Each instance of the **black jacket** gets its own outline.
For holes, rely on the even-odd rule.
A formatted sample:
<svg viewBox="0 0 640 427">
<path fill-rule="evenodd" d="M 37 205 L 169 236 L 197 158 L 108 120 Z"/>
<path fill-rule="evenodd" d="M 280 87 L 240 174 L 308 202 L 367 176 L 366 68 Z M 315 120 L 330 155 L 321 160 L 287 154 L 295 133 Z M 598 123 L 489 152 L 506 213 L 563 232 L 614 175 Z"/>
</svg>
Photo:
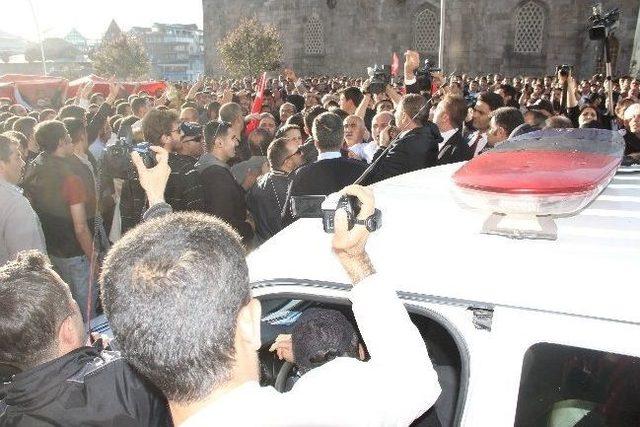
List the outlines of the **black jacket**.
<svg viewBox="0 0 640 427">
<path fill-rule="evenodd" d="M 436 125 L 431 122 L 427 122 L 424 126 L 413 129 L 402 136 L 377 164 L 368 178 L 366 182 L 368 183 L 377 182 L 395 176 L 436 165 L 438 160 L 438 144 L 443 140 Z M 384 148 L 380 148 L 374 155 L 374 161 L 381 156 Z"/>
<path fill-rule="evenodd" d="M 443 146 L 438 153 L 438 165 L 441 165 L 459 162 L 469 160 L 473 157 L 473 152 L 469 146 L 467 140 L 462 136 L 462 132 L 459 128 Z"/>
<path fill-rule="evenodd" d="M 247 221 L 247 207 L 245 199 L 245 191 L 236 181 L 228 168 L 216 164 L 208 165 L 198 162 L 197 169 L 200 173 L 204 196 L 204 211 L 222 219 L 231 225 L 242 237 L 243 243 L 247 244 L 253 239 L 253 230 L 251 226 Z"/>
<path fill-rule="evenodd" d="M 292 178 L 287 195 L 287 199 L 283 213 L 283 224 L 288 226 L 293 220 L 291 209 L 291 196 L 308 195 L 328 195 L 341 190 L 343 188 L 354 183 L 364 171 L 368 167 L 366 163 L 356 160 L 343 157 L 338 158 L 327 159 L 308 164 L 303 166 L 294 172 Z"/>
<path fill-rule="evenodd" d="M 172 424 L 166 401 L 160 392 L 137 375 L 121 357 L 119 352 L 100 351 L 91 347 L 82 347 L 61 357 L 14 376 L 13 381 L 4 385 L 7 396 L 0 403 L 0 426 L 23 426 L 28 427 L 55 426 L 171 426 Z"/>
<path fill-rule="evenodd" d="M 282 172 L 273 172 L 273 171 L 259 178 L 252 188 L 248 191 L 246 200 L 248 208 L 255 220 L 256 230 L 256 234 L 259 240 L 258 243 L 262 243 L 274 235 L 282 229 L 282 224 L 281 213 L 285 205 L 290 179 L 288 175 Z"/>
<path fill-rule="evenodd" d="M 624 154 L 627 155 L 635 153 L 640 153 L 640 137 L 628 131 L 624 136 L 625 144 L 625 149 Z"/>
</svg>

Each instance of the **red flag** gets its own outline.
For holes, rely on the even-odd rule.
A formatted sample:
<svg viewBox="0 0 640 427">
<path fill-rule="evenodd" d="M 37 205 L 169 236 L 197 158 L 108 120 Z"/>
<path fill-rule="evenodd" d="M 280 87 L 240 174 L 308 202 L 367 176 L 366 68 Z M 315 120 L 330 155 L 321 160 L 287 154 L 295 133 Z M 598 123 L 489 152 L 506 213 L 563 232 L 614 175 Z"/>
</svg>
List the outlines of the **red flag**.
<svg viewBox="0 0 640 427">
<path fill-rule="evenodd" d="M 265 71 L 262 75 L 258 85 L 258 89 L 254 100 L 251 109 L 251 114 L 260 113 L 262 108 L 263 101 L 264 95 L 264 91 L 266 84 L 267 76 Z M 259 124 L 259 120 L 253 119 L 246 125 L 245 131 L 247 134 L 257 128 Z"/>
<path fill-rule="evenodd" d="M 396 76 L 398 75 L 399 67 L 399 59 L 398 55 L 394 52 L 392 58 L 391 71 L 391 75 L 395 77 Z"/>
</svg>

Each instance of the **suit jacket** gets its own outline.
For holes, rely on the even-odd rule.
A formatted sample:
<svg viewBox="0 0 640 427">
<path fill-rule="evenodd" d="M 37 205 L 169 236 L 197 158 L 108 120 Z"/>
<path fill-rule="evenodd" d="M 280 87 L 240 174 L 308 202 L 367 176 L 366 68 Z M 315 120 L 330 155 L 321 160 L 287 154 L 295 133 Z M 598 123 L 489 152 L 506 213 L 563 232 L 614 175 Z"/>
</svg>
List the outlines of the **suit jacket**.
<svg viewBox="0 0 640 427">
<path fill-rule="evenodd" d="M 441 165 L 459 162 L 468 160 L 472 158 L 474 153 L 469 146 L 467 140 L 462 136 L 462 132 L 459 128 L 444 145 L 440 150 L 438 156 L 438 165 Z"/>
<path fill-rule="evenodd" d="M 443 140 L 436 125 L 431 122 L 427 122 L 424 126 L 411 130 L 402 136 L 377 164 L 367 179 L 367 183 L 377 182 L 395 176 L 436 165 L 438 160 L 438 144 Z M 374 157 L 374 161 L 381 156 L 384 148 L 379 148 Z"/>
<path fill-rule="evenodd" d="M 303 166 L 293 173 L 292 180 L 288 190 L 287 197 L 283 214 L 283 224 L 290 224 L 293 220 L 291 213 L 291 196 L 306 195 L 328 195 L 341 190 L 345 186 L 353 184 L 356 179 L 362 174 L 367 167 L 366 163 L 357 160 L 342 157 L 338 158 L 321 160 Z"/>
</svg>

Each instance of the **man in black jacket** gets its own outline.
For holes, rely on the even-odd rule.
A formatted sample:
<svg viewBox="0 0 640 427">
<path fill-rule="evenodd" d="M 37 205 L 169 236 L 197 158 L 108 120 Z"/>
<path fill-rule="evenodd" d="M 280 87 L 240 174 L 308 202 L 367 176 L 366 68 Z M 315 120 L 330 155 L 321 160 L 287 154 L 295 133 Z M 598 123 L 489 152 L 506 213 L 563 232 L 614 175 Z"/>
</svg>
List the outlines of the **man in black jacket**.
<svg viewBox="0 0 640 427">
<path fill-rule="evenodd" d="M 211 121 L 205 126 L 204 133 L 207 152 L 202 155 L 195 166 L 200 175 L 204 193 L 204 211 L 222 219 L 231 225 L 242 237 L 243 243 L 247 246 L 251 241 L 254 234 L 252 225 L 247 221 L 247 209 L 244 190 L 232 176 L 228 162 L 236 155 L 236 148 L 239 142 L 238 137 L 230 126 L 225 122 L 217 122 Z"/>
<path fill-rule="evenodd" d="M 438 156 L 438 165 L 453 163 L 464 161 L 471 159 L 473 155 L 467 141 L 462 135 L 463 125 L 467 112 L 467 104 L 462 96 L 448 94 L 439 102 L 435 110 L 434 117 L 434 121 L 437 125 L 443 139 L 440 145 Z"/>
<path fill-rule="evenodd" d="M 426 105 L 426 101 L 423 96 L 416 94 L 408 94 L 403 97 L 395 114 L 396 123 L 401 131 L 399 138 L 393 142 L 388 139 L 389 127 L 384 131 L 380 143 L 380 147 L 374 156 L 374 162 L 378 159 L 389 144 L 394 144 L 378 162 L 366 182 L 377 182 L 395 176 L 436 165 L 438 158 L 438 148 L 442 138 L 436 125 L 428 121 L 429 110 Z"/>
<path fill-rule="evenodd" d="M 267 150 L 267 156 L 270 168 L 269 172 L 258 179 L 248 192 L 247 197 L 248 208 L 255 220 L 258 243 L 262 243 L 274 235 L 282 229 L 281 215 L 286 199 L 288 188 L 291 181 L 290 174 L 304 162 L 299 140 L 283 137 L 272 141 Z"/>
<path fill-rule="evenodd" d="M 172 426 L 165 398 L 157 389 L 138 376 L 117 352 L 84 346 L 85 338 L 82 320 L 78 306 L 72 298 L 68 287 L 52 269 L 44 255 L 35 251 L 21 253 L 17 259 L 0 268 L 0 339 L 0 377 L 5 382 L 0 384 L 0 426 L 79 426 L 83 425 L 102 426 Z"/>
<path fill-rule="evenodd" d="M 366 169 L 366 163 L 353 159 L 342 157 L 340 150 L 343 143 L 344 132 L 342 120 L 334 113 L 326 112 L 318 116 L 313 122 L 312 131 L 315 145 L 319 152 L 318 161 L 303 166 L 294 173 L 289 189 L 283 218 L 286 224 L 292 222 L 291 207 L 291 197 L 303 195 L 328 195 L 341 190 L 344 186 L 351 185 Z"/>
</svg>

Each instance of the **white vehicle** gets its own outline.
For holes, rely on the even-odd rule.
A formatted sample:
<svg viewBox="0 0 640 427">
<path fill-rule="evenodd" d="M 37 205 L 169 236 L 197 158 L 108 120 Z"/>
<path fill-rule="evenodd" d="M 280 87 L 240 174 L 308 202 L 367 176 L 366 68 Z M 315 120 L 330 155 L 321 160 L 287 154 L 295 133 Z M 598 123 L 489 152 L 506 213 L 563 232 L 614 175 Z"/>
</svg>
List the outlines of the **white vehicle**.
<svg viewBox="0 0 640 427">
<path fill-rule="evenodd" d="M 442 425 L 485 426 L 510 426 L 639 425 L 640 413 L 640 312 L 638 294 L 640 255 L 640 173 L 621 168 L 596 200 L 575 215 L 556 218 L 557 240 L 520 240 L 480 233 L 488 214 L 462 205 L 452 196 L 452 174 L 460 168 L 460 163 L 413 172 L 373 185 L 377 206 L 383 213 L 383 227 L 370 235 L 367 250 L 378 273 L 393 281 L 426 342 L 444 390 L 436 409 Z M 300 219 L 250 254 L 248 261 L 254 295 L 262 300 L 267 321 L 294 319 L 299 308 L 311 304 L 348 308 L 348 278 L 330 250 L 330 235 L 324 233 L 320 219 Z M 271 363 L 274 375 L 279 366 L 266 351 L 260 354 L 263 365 Z M 398 354 L 398 375 L 412 375 L 402 369 L 402 354 Z"/>
</svg>

